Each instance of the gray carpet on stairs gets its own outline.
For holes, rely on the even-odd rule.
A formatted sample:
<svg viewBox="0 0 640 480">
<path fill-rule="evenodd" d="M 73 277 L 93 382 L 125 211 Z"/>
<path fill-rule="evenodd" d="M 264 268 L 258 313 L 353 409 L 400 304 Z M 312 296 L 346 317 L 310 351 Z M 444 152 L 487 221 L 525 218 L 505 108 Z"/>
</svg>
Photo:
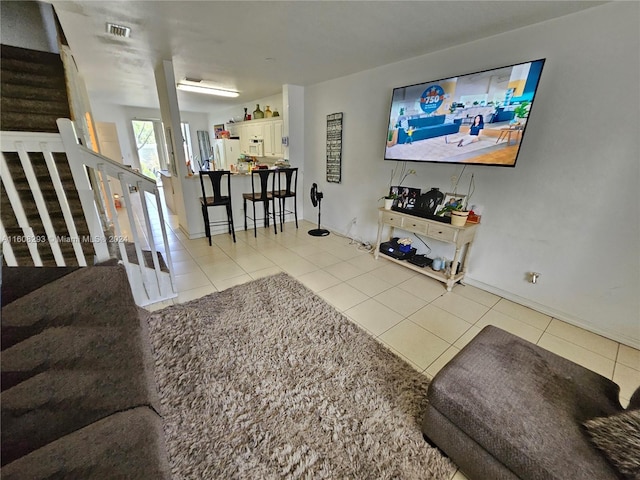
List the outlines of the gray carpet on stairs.
<svg viewBox="0 0 640 480">
<path fill-rule="evenodd" d="M 1 413 L 2 479 L 9 471 L 21 472 L 14 464 L 28 465 L 27 458 L 38 464 L 44 461 L 52 469 L 55 465 L 43 453 L 42 448 L 73 434 L 117 413 L 143 406 L 151 411 L 160 409 L 153 374 L 153 362 L 148 340 L 147 319 L 148 313 L 135 305 L 124 267 L 118 266 L 97 266 L 78 269 L 17 299 L 2 307 L 2 379 L 10 383 L 1 396 Z M 87 465 L 94 461 L 96 469 L 103 459 L 95 458 L 84 461 Z M 119 447 L 126 451 L 127 438 L 122 438 Z M 73 477 L 26 477 L 21 478 L 71 478 Z M 99 478 L 80 475 L 72 478 Z M 38 268 L 32 268 L 32 273 L 37 276 Z M 149 462 L 155 466 L 156 455 Z"/>
<path fill-rule="evenodd" d="M 283 273 L 228 289 L 187 303 L 166 308 L 149 316 L 149 326 L 170 465 L 174 479 L 232 478 L 253 479 L 449 479 L 455 470 L 451 462 L 423 441 L 420 427 L 429 380 L 293 278 Z"/>
<path fill-rule="evenodd" d="M 54 133 L 59 133 L 56 121 L 60 118 L 71 118 L 64 67 L 59 54 L 22 48 L 3 44 L 0 48 L 1 67 L 0 84 L 0 130 Z M 13 180 L 34 236 L 46 239 L 47 235 L 21 163 L 16 152 L 3 152 L 7 163 L 9 174 Z M 57 236 L 65 239 L 69 234 L 59 201 L 42 154 L 31 152 L 29 156 Z M 0 188 L 0 215 L 18 265 L 31 267 L 34 263 L 13 209 L 4 188 Z M 90 238 L 88 229 L 65 154 L 55 153 L 54 158 L 70 207 L 76 229 L 80 238 Z M 44 266 L 57 266 L 50 244 L 48 240 L 35 244 Z M 58 242 L 67 265 L 79 265 L 71 242 Z M 93 262 L 93 244 L 89 241 L 81 241 L 81 245 L 88 264 Z"/>
</svg>

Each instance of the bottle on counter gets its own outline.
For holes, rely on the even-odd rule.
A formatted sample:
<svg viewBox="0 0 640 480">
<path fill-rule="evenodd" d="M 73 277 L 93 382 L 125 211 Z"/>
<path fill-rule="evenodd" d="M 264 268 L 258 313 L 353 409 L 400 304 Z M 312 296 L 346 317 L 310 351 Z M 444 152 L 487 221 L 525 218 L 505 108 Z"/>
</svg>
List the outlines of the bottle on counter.
<svg viewBox="0 0 640 480">
<path fill-rule="evenodd" d="M 265 109 L 264 114 L 265 118 L 271 118 L 273 114 L 268 104 Z"/>
<path fill-rule="evenodd" d="M 246 121 L 250 119 L 249 117 L 248 119 L 247 107 L 244 107 L 244 116 L 243 120 Z"/>
<path fill-rule="evenodd" d="M 260 119 L 264 118 L 264 113 L 260 108 L 259 104 L 256 104 L 256 110 L 253 111 L 253 119 Z"/>
<path fill-rule="evenodd" d="M 275 117 L 279 117 L 280 115 L 277 109 L 278 108 L 274 108 L 272 116 Z"/>
</svg>

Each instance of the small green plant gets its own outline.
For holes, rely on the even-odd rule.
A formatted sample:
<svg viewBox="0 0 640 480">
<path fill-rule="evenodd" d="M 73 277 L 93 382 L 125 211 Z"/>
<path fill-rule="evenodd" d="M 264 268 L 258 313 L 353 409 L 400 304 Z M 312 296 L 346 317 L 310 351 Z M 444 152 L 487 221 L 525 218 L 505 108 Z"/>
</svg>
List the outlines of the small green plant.
<svg viewBox="0 0 640 480">
<path fill-rule="evenodd" d="M 529 101 L 525 101 L 520 104 L 514 109 L 514 113 L 516 117 L 521 119 L 524 118 L 528 115 L 528 107 L 530 102 Z"/>
<path fill-rule="evenodd" d="M 457 203 L 459 204 L 451 205 L 447 205 L 438 211 L 436 213 L 437 216 L 442 216 L 452 211 L 463 211 L 464 209 L 463 203 Z"/>
<path fill-rule="evenodd" d="M 379 198 L 381 199 L 378 200 L 385 199 L 390 200 L 394 200 L 398 198 L 398 194 L 396 193 L 390 193 L 386 195 Z"/>
</svg>

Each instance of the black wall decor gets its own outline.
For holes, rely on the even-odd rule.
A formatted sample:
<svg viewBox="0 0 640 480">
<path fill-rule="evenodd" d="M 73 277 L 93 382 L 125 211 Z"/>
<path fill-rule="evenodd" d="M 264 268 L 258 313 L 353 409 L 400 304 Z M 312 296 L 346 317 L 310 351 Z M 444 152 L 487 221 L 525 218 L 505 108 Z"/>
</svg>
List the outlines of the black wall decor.
<svg viewBox="0 0 640 480">
<path fill-rule="evenodd" d="M 342 144 L 343 112 L 327 115 L 327 129 L 326 152 L 326 181 L 332 183 L 341 183 L 341 166 Z"/>
</svg>

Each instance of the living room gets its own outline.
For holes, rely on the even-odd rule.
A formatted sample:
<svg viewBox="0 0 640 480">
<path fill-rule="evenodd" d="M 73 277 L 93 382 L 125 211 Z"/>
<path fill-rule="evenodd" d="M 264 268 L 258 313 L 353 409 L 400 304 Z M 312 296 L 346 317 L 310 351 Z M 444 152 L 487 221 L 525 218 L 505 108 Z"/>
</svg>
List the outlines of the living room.
<svg viewBox="0 0 640 480">
<path fill-rule="evenodd" d="M 244 243 L 257 249 L 287 240 L 298 255 L 308 258 L 320 252 L 343 260 L 343 267 L 326 265 L 310 282 L 326 282 L 331 274 L 345 284 L 346 267 L 356 267 L 366 274 L 371 266 L 354 246 L 333 235 L 322 244 L 304 245 L 306 230 L 314 226 L 317 212 L 307 196 L 313 181 L 323 190 L 322 224 L 336 234 L 348 235 L 363 243 L 373 243 L 376 235 L 379 199 L 388 189 L 390 171 L 398 165 L 382 160 L 392 88 L 540 58 L 547 59 L 516 168 L 469 166 L 463 171 L 461 165 L 410 164 L 416 171 L 404 184 L 425 191 L 434 186 L 448 193 L 453 177 L 466 186 L 472 173 L 476 186 L 472 201 L 482 209 L 482 218 L 465 285 L 453 287 L 463 296 L 499 301 L 515 315 L 550 318 L 542 333 L 556 320 L 587 335 L 596 334 L 616 344 L 610 379 L 619 362 L 625 369 L 626 401 L 640 378 L 636 349 L 640 348 L 640 254 L 640 221 L 634 209 L 639 205 L 639 142 L 637 133 L 638 77 L 638 5 L 634 2 L 606 2 L 583 11 L 461 45 L 302 88 L 304 105 L 297 146 L 304 159 L 293 159 L 303 170 L 300 187 L 305 221 L 296 235 L 291 234 L 292 226 L 289 222 L 280 241 L 263 232 L 256 241 L 249 236 L 240 237 Z M 186 239 L 171 216 L 176 253 L 177 276 L 185 275 L 180 299 L 186 300 L 251 279 L 261 258 L 255 255 L 238 260 L 227 236 L 221 234 L 211 249 L 203 239 Z M 326 116 L 335 112 L 344 112 L 342 184 L 325 182 Z M 135 108 L 95 101 L 94 112 L 97 121 L 130 122 Z M 228 120 L 231 111 L 240 109 L 241 105 L 217 113 L 187 112 L 194 132 Z M 408 278 L 396 281 L 392 287 L 419 298 L 415 285 L 422 285 L 428 297 L 434 288 Z M 222 257 L 230 275 L 223 279 L 220 269 L 205 270 L 207 263 L 194 262 L 209 250 L 211 263 Z M 451 256 L 446 246 L 429 243 L 433 256 Z M 449 315 L 466 315 L 445 299 L 438 306 L 450 309 Z M 560 340 L 569 350 L 578 344 L 571 332 Z M 602 132 L 602 118 L 616 118 L 616 127 Z M 266 257 L 267 249 L 261 255 L 285 270 L 287 260 Z M 334 290 L 324 297 L 338 305 L 343 299 Z M 533 285 L 527 273 L 540 272 L 540 279 Z M 431 375 L 439 365 L 432 358 L 427 367 Z M 253 99 L 246 104 L 265 103 L 271 96 Z M 402 276 L 401 270 L 385 269 L 386 274 Z M 354 305 L 339 309 L 358 315 Z M 624 92 L 626 107 L 619 105 L 620 92 Z M 313 273 L 298 269 L 298 277 Z M 628 358 L 618 353 L 622 350 L 632 352 Z M 462 335 L 447 344 L 454 347 Z M 207 284 L 199 284 L 204 275 Z"/>
<path fill-rule="evenodd" d="M 516 168 L 468 167 L 458 183 L 466 187 L 473 173 L 476 187 L 472 202 L 484 211 L 467 283 L 633 347 L 640 346 L 637 261 L 638 222 L 621 209 L 612 209 L 606 198 L 614 194 L 618 205 L 636 205 L 637 142 L 633 130 L 634 107 L 622 108 L 614 102 L 603 102 L 590 94 L 603 82 L 614 92 L 628 92 L 627 105 L 633 105 L 636 44 L 629 37 L 634 30 L 617 29 L 616 22 L 623 22 L 634 3 L 610 2 L 581 12 L 456 47 L 303 88 L 304 122 L 295 125 L 301 131 L 295 138 L 296 157 L 290 160 L 302 169 L 303 191 L 307 192 L 315 181 L 326 194 L 322 221 L 330 228 L 371 243 L 375 239 L 378 199 L 387 192 L 390 172 L 397 165 L 382 160 L 391 89 L 400 86 L 537 58 L 547 58 L 536 99 Z M 326 114 L 345 112 L 342 184 L 326 183 L 324 170 Z M 405 185 L 428 191 L 433 186 L 446 193 L 462 170 L 454 166 L 413 163 L 417 174 L 408 178 Z M 130 117 L 142 109 L 93 102 L 97 120 L 117 122 L 125 132 Z M 188 111 L 192 132 L 227 120 L 242 111 L 239 105 L 205 115 Z M 586 132 L 602 132 L 597 119 L 609 110 L 619 120 L 619 126 L 604 137 Z M 314 222 L 314 210 L 305 194 L 301 210 L 306 218 Z M 587 32 L 593 23 L 601 23 L 600 29 L 613 32 L 606 39 Z M 540 272 L 542 281 L 535 285 L 527 281 L 527 272 Z M 279 95 L 251 100 L 248 104 L 278 102 Z M 609 55 L 615 48 L 619 55 Z M 366 183 L 367 190 L 357 189 Z"/>
</svg>

